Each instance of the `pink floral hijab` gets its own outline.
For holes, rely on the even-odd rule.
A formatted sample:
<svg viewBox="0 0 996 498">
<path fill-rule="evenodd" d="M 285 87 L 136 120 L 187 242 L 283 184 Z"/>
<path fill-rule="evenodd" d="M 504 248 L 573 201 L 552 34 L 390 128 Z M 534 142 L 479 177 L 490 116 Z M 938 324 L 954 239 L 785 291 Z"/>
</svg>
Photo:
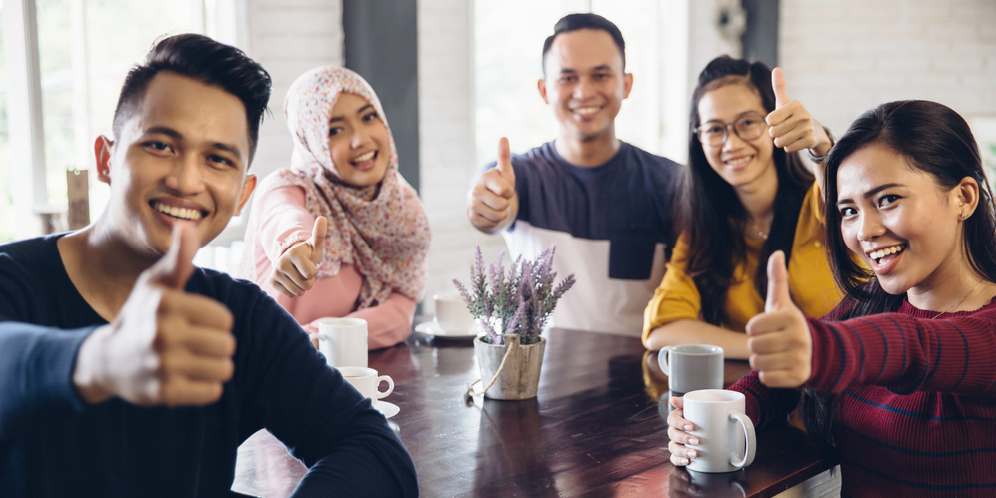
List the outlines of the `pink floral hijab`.
<svg viewBox="0 0 996 498">
<path fill-rule="evenodd" d="M 364 278 L 356 310 L 382 304 L 392 292 L 398 292 L 416 301 L 421 300 L 426 290 L 427 278 L 426 258 L 431 238 L 429 225 L 418 195 L 398 172 L 398 158 L 394 142 L 379 99 L 366 81 L 353 71 L 341 67 L 321 66 L 306 72 L 293 83 L 284 99 L 284 110 L 295 145 L 290 167 L 277 170 L 261 182 L 257 199 L 270 189 L 287 186 L 298 186 L 304 190 L 307 209 L 314 215 L 327 217 L 329 225 L 319 277 L 337 275 L 342 265 L 353 265 Z M 391 156 L 384 179 L 377 185 L 359 188 L 343 183 L 332 161 L 329 146 L 330 114 L 340 94 L 345 92 L 356 95 L 371 103 L 388 129 Z M 251 259 L 261 241 L 255 240 L 255 223 L 250 223 L 247 232 L 243 273 L 258 281 Z"/>
</svg>

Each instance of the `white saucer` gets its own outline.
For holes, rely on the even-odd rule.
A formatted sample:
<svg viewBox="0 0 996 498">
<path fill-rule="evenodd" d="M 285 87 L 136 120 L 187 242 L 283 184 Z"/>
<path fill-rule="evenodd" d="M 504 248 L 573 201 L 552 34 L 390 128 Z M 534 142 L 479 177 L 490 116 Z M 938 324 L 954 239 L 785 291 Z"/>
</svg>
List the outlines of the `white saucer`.
<svg viewBox="0 0 996 498">
<path fill-rule="evenodd" d="M 464 331 L 448 331 L 444 329 L 435 320 L 431 320 L 419 324 L 415 327 L 415 331 L 424 334 L 438 337 L 471 339 L 477 336 L 481 331 L 480 326 L 476 323 L 468 329 Z"/>
<path fill-rule="evenodd" d="M 381 400 L 379 400 L 373 404 L 373 407 L 382 413 L 388 419 L 393 417 L 400 412 L 400 408 L 392 403 Z"/>
</svg>

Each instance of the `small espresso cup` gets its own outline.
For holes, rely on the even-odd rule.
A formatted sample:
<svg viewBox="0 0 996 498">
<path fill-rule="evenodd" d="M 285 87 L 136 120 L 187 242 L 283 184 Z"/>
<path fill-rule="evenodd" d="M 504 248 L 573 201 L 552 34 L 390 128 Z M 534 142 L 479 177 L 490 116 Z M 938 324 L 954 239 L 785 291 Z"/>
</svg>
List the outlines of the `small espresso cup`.
<svg viewBox="0 0 996 498">
<path fill-rule="evenodd" d="M 319 340 L 319 350 L 326 358 L 327 363 L 334 367 L 345 367 L 350 366 L 367 367 L 367 323 L 364 319 L 348 317 L 328 318 L 319 321 L 319 332 L 310 334 L 311 338 Z"/>
<path fill-rule="evenodd" d="M 393 392 L 394 386 L 393 379 L 388 375 L 378 376 L 377 370 L 371 368 L 361 367 L 343 367 L 338 369 L 345 379 L 365 397 L 370 398 L 375 401 L 385 397 Z M 383 382 L 388 382 L 388 387 L 386 391 L 379 391 L 378 386 Z"/>
<path fill-rule="evenodd" d="M 467 307 L 459 293 L 455 292 L 438 293 L 433 296 L 435 311 L 434 320 L 443 331 L 450 333 L 466 333 L 473 324 L 473 317 Z"/>
<path fill-rule="evenodd" d="M 719 389 L 708 389 L 690 392 L 684 395 L 683 415 L 695 428 L 688 433 L 699 438 L 699 445 L 685 445 L 690 449 L 696 450 L 699 454 L 687 465 L 687 469 L 700 472 L 713 473 L 734 472 L 749 465 L 753 462 L 756 450 L 756 441 L 753 423 L 745 413 L 745 398 L 742 393 Z"/>
<path fill-rule="evenodd" d="M 724 350 L 718 346 L 702 344 L 689 344 L 685 345 L 668 346 L 661 349 L 658 355 L 658 362 L 662 370 L 668 377 L 669 390 L 675 395 L 679 395 L 700 389 L 721 389 L 723 385 L 724 361 Z"/>
</svg>

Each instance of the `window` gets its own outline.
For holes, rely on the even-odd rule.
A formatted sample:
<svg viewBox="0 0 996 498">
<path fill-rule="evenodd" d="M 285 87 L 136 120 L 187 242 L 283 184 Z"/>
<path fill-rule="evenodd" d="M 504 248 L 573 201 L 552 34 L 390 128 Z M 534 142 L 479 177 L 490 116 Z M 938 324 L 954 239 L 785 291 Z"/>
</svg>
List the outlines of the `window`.
<svg viewBox="0 0 996 498">
<path fill-rule="evenodd" d="M 28 104 L 30 117 L 41 120 L 43 132 L 31 136 L 29 143 L 16 146 L 41 147 L 41 154 L 14 157 L 29 157 L 34 176 L 20 183 L 13 177 L 26 172 L 11 170 L 11 144 L 7 122 L 7 108 L 10 100 L 24 97 L 13 92 L 14 84 L 1 85 L 0 110 L 0 242 L 39 234 L 41 225 L 35 212 L 64 212 L 67 201 L 67 171 L 89 170 L 90 220 L 100 216 L 108 197 L 108 187 L 96 180 L 93 170 L 93 142 L 98 135 L 112 136 L 112 117 L 121 85 L 128 70 L 144 56 L 155 40 L 165 35 L 187 32 L 204 33 L 226 43 L 237 45 L 246 30 L 236 21 L 244 18 L 245 0 L 142 0 L 7 0 L 0 15 L 18 13 L 8 5 L 24 8 L 23 30 L 27 35 L 18 41 L 16 32 L 3 33 L 3 44 L 14 43 L 39 70 L 40 106 Z M 4 53 L 0 52 L 1 77 L 26 81 L 29 88 L 32 84 L 32 75 L 18 67 L 8 76 Z M 14 189 L 27 183 L 35 187 L 34 195 L 15 200 Z M 37 53 L 23 40 L 32 38 L 37 44 Z M 29 25 L 33 10 L 35 26 Z"/>
</svg>

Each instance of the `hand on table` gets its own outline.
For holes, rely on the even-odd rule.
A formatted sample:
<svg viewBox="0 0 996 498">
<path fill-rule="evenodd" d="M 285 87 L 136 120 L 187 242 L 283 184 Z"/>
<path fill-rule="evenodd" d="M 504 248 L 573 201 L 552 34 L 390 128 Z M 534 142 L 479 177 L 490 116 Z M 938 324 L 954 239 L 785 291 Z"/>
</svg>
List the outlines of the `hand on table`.
<svg viewBox="0 0 996 498">
<path fill-rule="evenodd" d="M 176 223 L 170 250 L 154 265 L 141 274 L 122 308 L 113 322 L 96 330 L 84 341 L 79 350 L 73 380 L 82 397 L 89 403 L 98 403 L 115 396 L 141 406 L 166 405 L 170 406 L 205 405 L 217 401 L 222 395 L 224 383 L 230 379 L 234 370 L 232 358 L 236 345 L 232 334 L 233 316 L 223 304 L 204 296 L 187 293 L 183 289 L 194 270 L 192 259 L 199 246 L 192 223 Z"/>
<path fill-rule="evenodd" d="M 468 218 L 474 227 L 489 234 L 505 228 L 513 221 L 518 209 L 518 201 L 515 189 L 515 174 L 510 158 L 510 151 L 507 137 L 499 140 L 497 167 L 483 173 L 469 193 L 468 198 Z"/>
<path fill-rule="evenodd" d="M 288 297 L 295 297 L 300 296 L 313 287 L 315 278 L 318 273 L 318 267 L 324 256 L 325 240 L 327 233 L 327 221 L 325 217 L 319 216 L 315 221 L 311 239 L 299 243 L 289 248 L 281 255 L 273 269 L 270 279 L 270 284 L 279 292 Z"/>
<path fill-rule="evenodd" d="M 792 301 L 788 286 L 788 274 L 786 269 L 784 252 L 778 250 L 769 257 L 767 269 L 768 283 L 765 312 L 754 316 L 747 324 L 748 344 L 751 354 L 749 361 L 751 367 L 759 372 L 759 380 L 769 387 L 797 388 L 808 381 L 812 372 L 812 339 L 809 326 L 804 314 Z"/>
<path fill-rule="evenodd" d="M 668 448 L 671 456 L 670 459 L 673 465 L 678 466 L 687 466 L 691 460 L 698 456 L 697 451 L 686 447 L 687 444 L 698 445 L 699 441 L 697 437 L 690 434 L 687 432 L 694 430 L 694 425 L 683 418 L 683 397 L 670 397 L 670 403 L 675 409 L 670 412 L 667 419 L 668 429 L 667 433 L 669 438 Z"/>
<path fill-rule="evenodd" d="M 769 126 L 769 134 L 774 140 L 774 145 L 784 149 L 787 154 L 809 148 L 815 156 L 821 156 L 828 152 L 831 145 L 830 140 L 822 126 L 813 118 L 800 102 L 789 100 L 786 92 L 784 75 L 781 69 L 776 67 L 772 71 L 772 85 L 776 99 L 775 110 L 768 114 L 765 120 Z"/>
</svg>

